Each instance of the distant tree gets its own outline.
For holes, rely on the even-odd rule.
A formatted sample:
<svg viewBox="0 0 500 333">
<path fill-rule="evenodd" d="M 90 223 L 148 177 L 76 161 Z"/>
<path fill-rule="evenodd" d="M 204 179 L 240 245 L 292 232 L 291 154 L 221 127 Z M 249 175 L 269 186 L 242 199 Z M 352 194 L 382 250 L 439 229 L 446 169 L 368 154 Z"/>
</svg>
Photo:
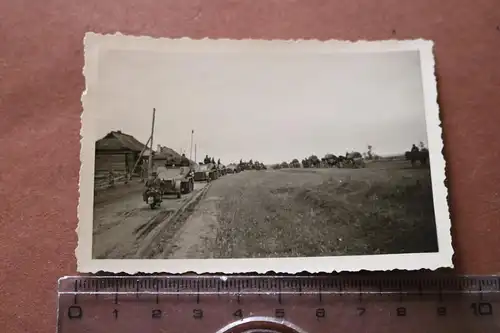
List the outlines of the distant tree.
<svg viewBox="0 0 500 333">
<path fill-rule="evenodd" d="M 292 160 L 289 165 L 292 168 L 300 168 L 301 163 L 297 160 L 299 159 L 296 159 L 296 158 Z"/>
<path fill-rule="evenodd" d="M 315 155 L 311 155 L 308 159 L 309 161 L 309 165 L 312 167 L 318 167 L 320 166 L 320 162 L 321 162 L 319 158 Z"/>
<path fill-rule="evenodd" d="M 362 154 L 356 151 L 353 152 L 348 155 L 352 158 L 361 158 L 362 156 Z"/>
<path fill-rule="evenodd" d="M 326 166 L 330 167 L 334 166 L 337 162 L 338 161 L 338 157 L 333 154 L 329 153 L 327 154 L 325 154 L 324 159 Z"/>
</svg>

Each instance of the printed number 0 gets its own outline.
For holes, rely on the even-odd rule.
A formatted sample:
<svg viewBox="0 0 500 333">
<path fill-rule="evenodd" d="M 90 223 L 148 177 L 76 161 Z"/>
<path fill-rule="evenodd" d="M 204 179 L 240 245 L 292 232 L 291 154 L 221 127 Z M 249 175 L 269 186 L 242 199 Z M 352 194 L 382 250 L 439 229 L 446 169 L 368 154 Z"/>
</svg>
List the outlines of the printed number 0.
<svg viewBox="0 0 500 333">
<path fill-rule="evenodd" d="M 83 315 L 82 307 L 73 305 L 68 308 L 68 315 L 69 319 L 81 319 Z"/>
</svg>

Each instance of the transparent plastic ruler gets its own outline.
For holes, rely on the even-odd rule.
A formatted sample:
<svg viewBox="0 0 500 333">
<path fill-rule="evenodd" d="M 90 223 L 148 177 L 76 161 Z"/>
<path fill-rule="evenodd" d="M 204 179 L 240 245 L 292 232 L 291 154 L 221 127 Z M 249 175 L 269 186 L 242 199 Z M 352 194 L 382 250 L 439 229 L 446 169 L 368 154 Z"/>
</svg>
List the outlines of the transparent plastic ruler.
<svg viewBox="0 0 500 333">
<path fill-rule="evenodd" d="M 396 276 L 391 274 L 361 278 L 357 275 L 331 276 L 188 276 L 65 277 L 60 279 L 58 293 L 58 333 L 102 333 L 106 332 L 137 333 L 175 332 L 204 333 L 280 332 L 284 333 L 357 332 L 500 332 L 500 276 L 471 276 L 465 277 L 404 274 Z"/>
</svg>

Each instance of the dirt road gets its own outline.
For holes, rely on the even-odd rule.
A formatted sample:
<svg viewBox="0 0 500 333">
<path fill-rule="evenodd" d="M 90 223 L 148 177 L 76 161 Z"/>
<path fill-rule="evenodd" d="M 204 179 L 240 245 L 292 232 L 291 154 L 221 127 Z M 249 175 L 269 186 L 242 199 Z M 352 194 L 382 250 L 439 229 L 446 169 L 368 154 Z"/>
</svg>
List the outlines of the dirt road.
<svg viewBox="0 0 500 333">
<path fill-rule="evenodd" d="M 247 171 L 237 174 L 227 175 L 213 182 L 191 214 L 182 218 L 179 225 L 172 234 L 164 233 L 162 240 L 161 251 L 156 253 L 155 258 L 216 258 L 281 257 L 402 253 L 437 251 L 437 239 L 435 230 L 430 172 L 427 168 L 410 168 L 406 162 L 383 162 L 370 165 L 364 169 L 299 169 L 256 171 Z"/>
<path fill-rule="evenodd" d="M 188 202 L 194 195 L 205 187 L 206 183 L 196 183 L 194 191 L 177 199 L 173 196 L 165 196 L 160 208 L 152 210 L 143 202 L 141 189 L 143 185 L 139 188 L 133 188 L 130 193 L 117 196 L 110 196 L 104 201 L 100 201 L 95 204 L 94 209 L 93 244 L 93 258 L 100 259 L 110 259 L 133 258 L 140 247 L 153 229 L 165 221 L 171 215 Z"/>
</svg>

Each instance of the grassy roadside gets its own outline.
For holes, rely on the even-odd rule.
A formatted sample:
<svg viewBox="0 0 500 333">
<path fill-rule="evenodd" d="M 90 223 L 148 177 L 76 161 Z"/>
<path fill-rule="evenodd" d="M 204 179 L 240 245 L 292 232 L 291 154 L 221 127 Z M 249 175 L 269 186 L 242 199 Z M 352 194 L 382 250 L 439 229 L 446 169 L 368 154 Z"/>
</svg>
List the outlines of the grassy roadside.
<svg viewBox="0 0 500 333">
<path fill-rule="evenodd" d="M 219 203 L 219 219 L 220 225 L 216 239 L 217 257 L 225 258 L 246 257 L 281 257 L 378 254 L 429 252 L 437 251 L 437 243 L 430 173 L 428 169 L 381 168 L 376 170 L 365 169 L 348 172 L 326 173 L 321 180 L 304 186 L 304 179 L 310 176 L 305 173 L 296 173 L 287 175 L 286 181 L 272 181 L 271 178 L 257 184 L 251 184 L 239 189 Z"/>
</svg>

